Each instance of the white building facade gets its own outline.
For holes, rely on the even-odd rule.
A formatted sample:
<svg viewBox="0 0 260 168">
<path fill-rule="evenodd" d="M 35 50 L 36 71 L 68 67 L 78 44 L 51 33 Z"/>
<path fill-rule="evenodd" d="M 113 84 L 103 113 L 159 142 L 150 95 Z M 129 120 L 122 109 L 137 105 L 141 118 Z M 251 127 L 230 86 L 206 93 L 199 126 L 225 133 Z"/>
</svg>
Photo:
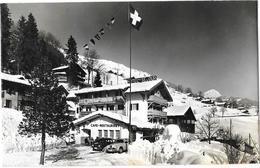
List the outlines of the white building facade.
<svg viewBox="0 0 260 168">
<path fill-rule="evenodd" d="M 163 80 L 153 80 L 155 81 L 150 81 L 138 83 L 132 83 L 131 92 L 128 84 L 91 88 L 84 88 L 75 93 L 79 100 L 78 119 L 74 121 L 76 128 L 76 143 L 84 143 L 84 138 L 91 137 L 94 139 L 103 137 L 116 139 L 119 138 L 129 138 L 129 129 L 133 136 L 133 140 L 153 134 L 158 127 L 158 124 L 162 124 L 166 119 L 166 113 L 162 111 L 167 105 L 167 101 L 172 101 L 170 94 Z M 130 100 L 131 102 L 131 120 L 129 120 L 130 112 Z"/>
</svg>

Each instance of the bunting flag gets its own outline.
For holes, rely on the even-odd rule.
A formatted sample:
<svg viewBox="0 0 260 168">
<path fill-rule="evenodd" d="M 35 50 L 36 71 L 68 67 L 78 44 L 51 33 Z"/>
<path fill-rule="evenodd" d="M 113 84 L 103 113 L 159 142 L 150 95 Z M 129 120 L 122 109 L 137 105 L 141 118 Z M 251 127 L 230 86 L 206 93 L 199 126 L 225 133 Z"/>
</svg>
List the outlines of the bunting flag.
<svg viewBox="0 0 260 168">
<path fill-rule="evenodd" d="M 113 17 L 109 20 L 111 21 L 107 23 L 106 26 L 107 27 L 110 29 L 112 28 L 112 26 L 115 22 L 115 18 Z"/>
<path fill-rule="evenodd" d="M 104 32 L 104 28 L 103 28 L 99 30 L 100 35 L 104 35 L 105 31 Z"/>
<path fill-rule="evenodd" d="M 98 40 L 102 39 L 101 38 L 99 35 L 100 34 L 96 34 L 94 37 Z"/>
<path fill-rule="evenodd" d="M 95 42 L 93 38 L 91 39 L 90 40 L 91 43 L 94 47 L 95 43 Z"/>
<path fill-rule="evenodd" d="M 97 40 L 101 40 L 101 35 L 102 37 L 105 33 L 105 30 L 103 26 L 94 37 L 95 38 L 91 38 L 89 41 L 89 43 L 90 43 L 94 46 L 96 44 L 95 39 Z M 105 26 L 110 29 L 113 27 L 111 26 L 115 23 L 115 19 L 116 18 L 112 17 L 109 22 L 107 22 Z M 89 50 L 89 45 L 87 44 L 86 43 L 83 47 L 87 50 Z"/>
<path fill-rule="evenodd" d="M 89 50 L 89 48 L 88 44 L 85 44 L 83 47 L 87 50 Z"/>
<path fill-rule="evenodd" d="M 111 25 L 113 25 L 115 21 L 115 18 L 114 17 L 110 19 L 112 20 L 110 21 L 111 23 Z"/>
<path fill-rule="evenodd" d="M 142 25 L 143 21 L 144 20 L 140 17 L 138 12 L 136 12 L 138 11 L 134 9 L 132 5 L 130 5 L 130 14 L 129 12 L 130 18 L 130 23 L 135 29 L 139 30 L 141 25 Z"/>
</svg>

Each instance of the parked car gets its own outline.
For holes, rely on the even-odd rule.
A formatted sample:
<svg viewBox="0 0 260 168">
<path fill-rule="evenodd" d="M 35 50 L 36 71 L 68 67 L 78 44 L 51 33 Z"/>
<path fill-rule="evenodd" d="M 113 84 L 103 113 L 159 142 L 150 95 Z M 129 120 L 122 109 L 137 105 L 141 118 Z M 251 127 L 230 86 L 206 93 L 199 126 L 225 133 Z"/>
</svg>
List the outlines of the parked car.
<svg viewBox="0 0 260 168">
<path fill-rule="evenodd" d="M 93 150 L 100 151 L 102 151 L 104 147 L 105 147 L 110 144 L 111 144 L 116 140 L 114 140 L 110 138 L 102 138 L 98 139 L 94 141 L 92 146 Z"/>
<path fill-rule="evenodd" d="M 106 146 L 103 150 L 104 151 L 109 153 L 113 153 L 117 152 L 119 153 L 126 152 L 128 149 L 128 140 L 126 139 L 119 139 L 115 140 L 115 142 Z"/>
</svg>

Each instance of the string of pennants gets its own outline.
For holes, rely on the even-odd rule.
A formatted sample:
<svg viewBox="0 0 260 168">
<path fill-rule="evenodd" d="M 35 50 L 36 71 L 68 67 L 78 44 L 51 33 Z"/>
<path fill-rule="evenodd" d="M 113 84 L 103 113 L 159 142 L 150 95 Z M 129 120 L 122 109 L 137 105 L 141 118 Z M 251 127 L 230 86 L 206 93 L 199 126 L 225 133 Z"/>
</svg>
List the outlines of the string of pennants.
<svg viewBox="0 0 260 168">
<path fill-rule="evenodd" d="M 86 49 L 84 50 L 89 50 L 89 43 L 93 46 L 95 46 L 96 42 L 96 40 L 101 40 L 102 37 L 105 33 L 105 29 L 103 26 L 94 36 L 94 37 L 90 39 L 88 43 L 86 43 L 83 47 Z M 105 27 L 109 29 L 112 29 L 112 25 L 113 26 L 115 22 L 115 18 L 113 17 L 112 17 L 109 22 L 106 23 Z"/>
<path fill-rule="evenodd" d="M 128 14 L 130 19 L 129 20 L 130 23 L 132 27 L 138 30 L 139 30 L 143 22 L 143 20 L 140 16 L 137 10 L 131 5 L 129 5 L 130 11 Z M 101 40 L 102 36 L 105 34 L 105 30 L 103 26 L 94 36 L 94 37 L 90 39 L 88 43 L 87 43 L 83 46 L 88 52 L 89 48 L 89 43 L 93 45 L 91 46 L 95 46 L 96 42 L 96 40 Z M 115 22 L 115 17 L 112 17 L 109 22 L 106 23 L 105 27 L 109 29 L 113 28 L 112 27 Z M 118 9 L 117 14 L 119 11 Z"/>
</svg>

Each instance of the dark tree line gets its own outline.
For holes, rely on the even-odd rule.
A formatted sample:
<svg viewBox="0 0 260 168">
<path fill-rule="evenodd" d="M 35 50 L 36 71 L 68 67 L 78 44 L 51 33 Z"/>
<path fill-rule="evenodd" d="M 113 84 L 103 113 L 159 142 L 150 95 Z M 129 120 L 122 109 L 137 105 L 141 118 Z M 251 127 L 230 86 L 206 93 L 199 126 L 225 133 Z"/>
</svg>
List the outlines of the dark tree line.
<svg viewBox="0 0 260 168">
<path fill-rule="evenodd" d="M 29 75 L 35 66 L 39 65 L 40 55 L 39 51 L 43 44 L 46 48 L 46 55 L 49 61 L 52 68 L 56 67 L 66 62 L 62 53 L 57 49 L 61 46 L 57 39 L 50 33 L 42 33 L 38 30 L 36 21 L 32 13 L 29 14 L 27 18 L 21 16 L 17 23 L 13 23 L 12 19 L 10 17 L 8 6 L 5 4 L 1 4 L 1 9 L 2 41 L 2 70 L 10 72 L 14 74 L 19 74 L 22 72 Z"/>
<path fill-rule="evenodd" d="M 69 115 L 69 113 L 66 101 L 66 95 L 63 89 L 58 85 L 58 81 L 52 71 L 52 68 L 59 66 L 64 63 L 67 63 L 63 55 L 59 50 L 60 44 L 51 33 L 47 33 L 39 32 L 35 18 L 30 12 L 27 19 L 25 17 L 21 16 L 17 24 L 13 24 L 10 15 L 9 10 L 6 4 L 1 4 L 2 44 L 2 70 L 11 72 L 15 74 L 22 72 L 30 77 L 29 80 L 31 87 L 24 91 L 27 92 L 26 96 L 26 100 L 21 100 L 23 119 L 19 126 L 19 133 L 26 136 L 41 134 L 41 151 L 40 164 L 44 164 L 44 159 L 46 147 L 45 143 L 46 135 L 47 134 L 51 136 L 64 137 L 69 131 L 73 125 L 71 120 L 75 119 Z"/>
</svg>

